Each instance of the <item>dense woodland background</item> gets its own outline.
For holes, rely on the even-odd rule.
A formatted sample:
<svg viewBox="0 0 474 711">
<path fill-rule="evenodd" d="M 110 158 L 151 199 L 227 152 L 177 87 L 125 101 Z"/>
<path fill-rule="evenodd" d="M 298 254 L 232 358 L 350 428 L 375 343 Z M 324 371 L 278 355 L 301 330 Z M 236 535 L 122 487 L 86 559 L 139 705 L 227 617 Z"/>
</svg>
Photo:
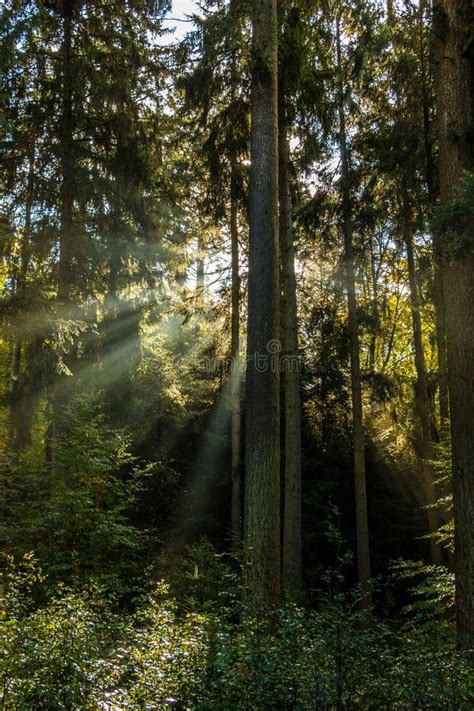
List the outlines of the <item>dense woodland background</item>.
<svg viewBox="0 0 474 711">
<path fill-rule="evenodd" d="M 474 172 L 474 11 L 469 0 L 334 2 L 330 0 L 200 0 L 182 41 L 168 29 L 172 3 L 158 0 L 3 0 L 0 24 L 2 33 L 0 255 L 0 491 L 1 595 L 0 706 L 5 709 L 464 709 L 473 708 L 474 588 Z"/>
</svg>

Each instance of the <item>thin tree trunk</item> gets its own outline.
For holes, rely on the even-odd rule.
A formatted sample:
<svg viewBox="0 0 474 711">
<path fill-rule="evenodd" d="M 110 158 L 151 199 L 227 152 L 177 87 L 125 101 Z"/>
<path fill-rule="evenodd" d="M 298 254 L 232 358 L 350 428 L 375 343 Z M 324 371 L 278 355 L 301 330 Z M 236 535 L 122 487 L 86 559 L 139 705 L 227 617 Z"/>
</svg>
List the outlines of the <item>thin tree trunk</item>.
<svg viewBox="0 0 474 711">
<path fill-rule="evenodd" d="M 14 339 L 12 346 L 9 395 L 9 421 L 8 438 L 9 448 L 13 451 L 21 451 L 31 443 L 31 417 L 24 417 L 24 401 L 25 393 L 19 388 L 19 378 L 21 369 L 22 343 L 21 337 L 17 334 Z M 31 234 L 31 217 L 33 202 L 34 176 L 34 147 L 32 146 L 29 158 L 29 164 L 27 188 L 25 204 L 25 219 L 24 232 L 20 247 L 20 259 L 19 272 L 16 278 L 16 291 L 23 299 L 30 256 Z"/>
<path fill-rule="evenodd" d="M 60 148 L 61 156 L 61 203 L 60 246 L 58 286 L 58 298 L 63 304 L 69 302 L 72 278 L 71 271 L 73 236 L 74 167 L 73 114 L 73 86 L 72 65 L 72 27 L 74 0 L 65 0 L 62 7 L 63 19 L 63 36 L 62 45 L 63 73 Z"/>
<path fill-rule="evenodd" d="M 441 443 L 449 443 L 449 402 L 447 372 L 446 315 L 441 250 L 438 236 L 434 230 L 433 235 L 433 298 L 435 310 L 437 358 L 438 364 L 438 405 L 439 439 Z M 429 91 L 427 63 L 424 38 L 424 30 L 425 0 L 420 0 L 420 20 L 419 25 L 420 47 L 420 68 L 422 84 L 423 128 L 425 155 L 425 172 L 431 215 L 437 199 L 437 188 L 435 184 L 435 163 L 433 153 L 433 145 L 431 135 L 430 106 L 432 99 Z M 446 511 L 439 516 L 445 525 L 453 518 L 451 512 Z M 453 551 L 448 551 L 449 570 L 454 570 L 454 555 Z M 433 562 L 438 557 L 441 551 L 438 545 L 433 552 L 433 542 L 431 542 L 431 551 Z M 430 411 L 431 419 L 436 421 L 436 417 Z"/>
<path fill-rule="evenodd" d="M 198 252 L 196 262 L 196 289 L 201 292 L 202 292 L 204 288 L 205 278 L 205 266 L 203 254 L 203 250 L 202 239 L 200 235 L 198 238 L 197 250 Z"/>
<path fill-rule="evenodd" d="M 236 550 L 240 547 L 242 518 L 241 463 L 241 424 L 240 391 L 241 375 L 240 352 L 240 283 L 238 225 L 235 170 L 236 172 L 236 158 L 233 154 L 231 172 L 230 209 L 231 261 L 232 285 L 231 302 L 231 356 L 232 360 L 231 371 L 231 476 L 232 488 L 231 511 L 231 530 L 233 546 Z"/>
<path fill-rule="evenodd" d="M 430 114 L 431 94 L 429 90 L 427 61 L 424 34 L 424 17 L 426 6 L 426 0 L 420 0 L 419 35 L 419 48 L 420 70 L 422 91 L 423 136 L 425 159 L 425 176 L 428 195 L 432 204 L 435 199 L 435 166 L 432 143 Z"/>
<path fill-rule="evenodd" d="M 11 355 L 9 395 L 8 437 L 7 435 L 8 447 L 12 452 L 17 451 L 18 447 L 18 430 L 21 425 L 19 421 L 19 397 L 18 378 L 20 373 L 21 361 L 21 342 L 19 338 L 15 338 L 12 344 Z"/>
<path fill-rule="evenodd" d="M 407 255 L 407 259 L 414 346 L 414 358 L 416 374 L 415 399 L 416 408 L 420 425 L 421 441 L 420 453 L 421 457 L 421 468 L 425 491 L 425 499 L 427 507 L 428 530 L 431 535 L 436 531 L 439 525 L 438 515 L 433 506 L 436 502 L 431 463 L 434 457 L 431 434 L 431 418 L 422 333 L 421 308 L 416 272 L 408 192 L 405 174 L 401 182 L 402 212 L 402 233 Z M 442 551 L 439 545 L 430 537 L 430 548 L 432 562 L 439 565 L 443 563 Z"/>
<path fill-rule="evenodd" d="M 255 606 L 276 608 L 279 602 L 281 584 L 280 557 L 280 478 L 279 387 L 279 260 L 278 237 L 278 126 L 277 93 L 277 13 L 276 0 L 253 0 L 252 7 L 253 40 L 252 45 L 251 146 L 251 163 L 249 213 L 248 333 L 247 338 L 245 497 L 245 576 L 248 599 Z"/>
<path fill-rule="evenodd" d="M 436 235 L 433 235 L 434 282 L 434 302 L 436 318 L 436 329 L 438 364 L 439 423 L 441 441 L 445 440 L 449 430 L 449 409 L 447 375 L 446 348 L 446 328 L 445 305 L 443 278 L 439 247 Z M 435 165 L 431 132 L 430 109 L 431 98 L 429 90 L 427 61 L 424 36 L 424 28 L 425 0 L 420 0 L 420 19 L 419 23 L 420 55 L 420 67 L 422 91 L 423 132 L 425 159 L 425 174 L 429 200 L 431 208 L 436 204 L 437 190 L 435 184 Z"/>
<path fill-rule="evenodd" d="M 29 158 L 28 180 L 27 187 L 27 192 L 25 204 L 25 230 L 20 251 L 20 287 L 24 290 L 30 260 L 31 246 L 31 221 L 34 192 L 35 166 L 34 146 L 32 146 Z"/>
<path fill-rule="evenodd" d="M 240 356 L 240 290 L 241 286 L 239 256 L 238 195 L 238 169 L 236 145 L 233 143 L 230 150 L 230 226 L 231 248 L 231 398 L 230 406 L 231 412 L 231 538 L 234 551 L 239 552 L 241 548 L 242 538 L 242 471 L 241 394 L 242 368 Z M 236 52 L 242 41 L 240 26 L 240 14 L 242 10 L 240 3 L 234 1 L 231 5 L 231 11 L 234 15 L 231 30 L 234 46 L 231 62 L 231 103 L 235 103 L 238 80 Z"/>
<path fill-rule="evenodd" d="M 448 388 L 447 365 L 446 322 L 446 314 L 443 275 L 439 254 L 435 254 L 434 261 L 434 301 L 436 320 L 436 336 L 438 360 L 438 384 L 439 406 L 439 419 L 440 437 L 441 441 L 445 441 L 449 434 L 449 401 Z M 435 250 L 438 251 L 438 247 L 435 244 Z"/>
<path fill-rule="evenodd" d="M 341 78 L 339 90 L 339 140 L 341 160 L 342 229 L 344 238 L 344 260 L 348 308 L 348 325 L 350 349 L 353 437 L 355 490 L 358 577 L 362 595 L 360 605 L 363 610 L 371 606 L 370 575 L 370 558 L 366 482 L 364 433 L 358 320 L 357 315 L 357 307 L 353 244 L 352 207 L 349 160 L 347 154 L 346 131 L 344 107 L 344 86 Z M 339 73 L 342 67 L 339 22 L 337 28 L 337 56 Z"/>
<path fill-rule="evenodd" d="M 373 309 L 372 307 L 373 321 L 373 331 L 371 335 L 369 347 L 369 372 L 373 375 L 375 375 L 375 365 L 376 355 L 377 337 L 376 330 L 379 326 L 378 286 L 377 277 L 377 273 L 373 241 L 373 235 L 371 235 L 370 242 L 370 266 L 372 287 Z"/>
<path fill-rule="evenodd" d="M 473 422 L 474 402 L 474 257 L 473 249 L 455 245 L 461 240 L 454 230 L 440 237 L 447 249 L 443 256 L 443 278 L 445 291 L 448 380 L 450 407 L 453 468 L 453 499 L 455 530 L 455 560 L 457 636 L 459 648 L 472 650 L 474 646 L 474 432 Z M 436 0 L 434 6 L 434 31 L 437 73 L 440 196 L 442 204 L 448 206 L 457 200 L 456 191 L 465 170 L 474 170 L 474 142 L 472 134 L 474 119 L 474 57 L 473 50 L 474 12 L 471 0 Z"/>
<path fill-rule="evenodd" d="M 284 418 L 284 507 L 282 577 L 283 587 L 286 592 L 299 592 L 302 587 L 302 540 L 301 501 L 302 493 L 301 470 L 301 413 L 297 321 L 296 283 L 291 204 L 288 164 L 289 160 L 284 80 L 280 75 L 278 103 L 279 110 L 279 229 L 281 272 L 281 313 L 283 366 Z"/>
<path fill-rule="evenodd" d="M 61 173 L 58 284 L 57 298 L 60 318 L 71 319 L 74 315 L 73 306 L 70 299 L 72 283 L 72 267 L 74 236 L 73 223 L 73 207 L 75 186 L 74 167 L 74 148 L 73 129 L 74 125 L 73 106 L 72 26 L 75 0 L 63 0 L 61 9 L 63 26 L 62 45 L 62 97 L 60 131 L 60 167 Z M 67 378 L 57 376 L 52 387 L 52 419 L 46 442 L 46 449 L 53 474 L 57 463 L 56 449 L 62 426 L 63 411 L 68 399 L 69 384 Z M 69 367 L 73 359 L 73 353 L 64 354 L 65 363 Z"/>
</svg>

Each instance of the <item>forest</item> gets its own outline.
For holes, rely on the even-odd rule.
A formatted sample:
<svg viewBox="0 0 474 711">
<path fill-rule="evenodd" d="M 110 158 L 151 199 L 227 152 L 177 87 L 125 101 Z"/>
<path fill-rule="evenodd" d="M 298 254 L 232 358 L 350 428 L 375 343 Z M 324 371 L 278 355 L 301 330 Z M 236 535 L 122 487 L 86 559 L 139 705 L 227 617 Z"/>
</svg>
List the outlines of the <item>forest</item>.
<svg viewBox="0 0 474 711">
<path fill-rule="evenodd" d="M 226 711 L 465 710 L 474 709 L 474 7 L 469 0 L 1 0 L 0 245 L 0 709 L 21 711 L 154 710 Z"/>
</svg>

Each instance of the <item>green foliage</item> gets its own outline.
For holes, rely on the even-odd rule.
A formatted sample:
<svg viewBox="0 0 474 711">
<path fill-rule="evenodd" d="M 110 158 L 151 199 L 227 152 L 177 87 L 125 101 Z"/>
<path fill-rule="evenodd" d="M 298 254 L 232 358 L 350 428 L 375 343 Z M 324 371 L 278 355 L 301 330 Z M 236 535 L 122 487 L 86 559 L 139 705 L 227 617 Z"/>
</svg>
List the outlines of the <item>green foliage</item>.
<svg viewBox="0 0 474 711">
<path fill-rule="evenodd" d="M 161 0 L 133 0 L 127 4 L 5 0 L 0 19 L 2 35 L 2 157 L 5 163 L 0 204 L 0 318 L 6 334 L 0 344 L 1 513 L 0 538 L 7 552 L 0 589 L 0 707 L 7 709 L 252 709 L 471 709 L 474 705 L 472 667 L 454 652 L 453 577 L 446 569 L 410 561 L 397 564 L 393 572 L 408 596 L 400 622 L 354 612 L 358 594 L 350 591 L 355 543 L 350 412 L 350 369 L 341 249 L 338 158 L 335 143 L 340 78 L 344 84 L 352 181 L 354 252 L 367 441 L 366 454 L 373 571 L 380 572 L 394 556 L 416 556 L 427 539 L 416 452 L 419 439 L 414 402 L 413 330 L 406 257 L 400 241 L 400 177 L 406 178 L 421 303 L 424 355 L 434 412 L 437 363 L 431 251 L 425 221 L 436 195 L 434 116 L 428 5 L 361 3 L 280 2 L 279 77 L 285 88 L 298 289 L 298 324 L 302 369 L 304 480 L 303 535 L 306 583 L 327 589 L 315 610 L 288 604 L 270 619 L 256 618 L 242 601 L 239 562 L 201 536 L 212 531 L 213 540 L 226 541 L 230 492 L 228 406 L 224 372 L 211 367 L 229 354 L 229 198 L 237 206 L 242 284 L 245 288 L 251 46 L 247 2 L 202 0 L 191 32 L 176 50 L 162 46 L 162 20 L 171 3 Z M 432 223 L 450 257 L 472 250 L 474 175 L 466 174 L 450 206 L 437 209 Z M 433 463 L 443 524 L 433 536 L 450 552 L 453 547 L 450 455 L 443 445 Z M 68 147 L 73 231 L 64 232 L 64 149 Z M 72 81 L 72 134 L 66 138 L 64 88 Z M 58 298 L 60 264 L 70 276 L 68 305 Z M 70 62 L 63 51 L 66 8 L 72 23 Z M 337 15 L 343 39 L 341 66 L 336 71 L 335 28 Z M 207 272 L 204 285 L 192 286 L 196 263 Z M 152 596 L 143 592 L 163 577 Z"/>
<path fill-rule="evenodd" d="M 74 397 L 63 413 L 62 428 L 54 469 L 50 463 L 38 461 L 36 452 L 30 452 L 9 463 L 2 483 L 6 490 L 7 516 L 3 531 L 11 552 L 18 556 L 33 549 L 51 580 L 62 580 L 92 578 L 111 589 L 125 593 L 128 585 L 139 585 L 139 571 L 143 571 L 143 561 L 137 558 L 143 551 L 144 533 L 130 523 L 128 512 L 138 496 L 148 472 L 146 467 L 140 467 L 130 454 L 128 437 L 122 432 L 109 426 L 105 416 L 96 412 L 100 404 L 93 395 L 87 393 Z"/>
<path fill-rule="evenodd" d="M 444 566 L 428 565 L 420 561 L 400 561 L 392 565 L 392 569 L 397 577 L 410 583 L 410 590 L 415 600 L 406 606 L 405 610 L 410 613 L 415 613 L 426 621 L 435 618 L 440 618 L 452 617 L 454 612 L 454 574 L 449 572 Z"/>
<path fill-rule="evenodd" d="M 474 677 L 468 660 L 453 651 L 453 628 L 449 625 L 444 627 L 421 624 L 418 618 L 398 627 L 349 609 L 343 599 L 313 612 L 290 603 L 280 610 L 270 626 L 268 620 L 247 614 L 233 621 L 220 611 L 186 613 L 161 582 L 151 596 L 144 598 L 134 615 L 112 611 L 94 587 L 74 593 L 61 586 L 39 609 L 30 595 L 45 579 L 32 558 L 28 556 L 19 567 L 9 566 L 4 582 L 0 622 L 0 671 L 2 708 L 27 710 L 40 709 L 165 709 L 171 706 L 198 710 L 229 709 L 392 709 L 467 710 L 474 704 Z"/>
<path fill-rule="evenodd" d="M 205 617 L 196 613 L 178 614 L 177 604 L 169 595 L 166 585 L 160 584 L 152 597 L 148 599 L 146 606 L 136 614 L 124 646 L 117 651 L 115 668 L 116 680 L 116 695 L 112 697 L 119 708 L 155 708 L 160 709 L 184 702 L 193 707 L 202 692 L 203 679 L 208 651 L 208 637 Z"/>
<path fill-rule="evenodd" d="M 55 594 L 44 607 L 36 608 L 31 598 L 32 591 L 44 583 L 44 576 L 31 556 L 27 556 L 17 569 L 10 565 L 4 578 L 4 589 L 0 615 L 0 699 L 2 708 L 11 709 L 56 711 L 62 709 L 95 709 L 106 675 L 105 657 L 119 621 L 111 617 L 103 600 L 93 588 L 87 594 L 77 595 L 59 585 Z"/>
<path fill-rule="evenodd" d="M 452 485 L 452 454 L 449 440 L 440 443 L 435 446 L 436 459 L 431 464 L 434 473 L 435 479 L 436 490 L 438 494 L 437 500 L 435 505 L 440 514 L 440 520 L 445 522 L 439 526 L 438 530 L 431 534 L 435 541 L 447 550 L 450 554 L 454 554 L 454 531 L 453 508 Z"/>
<path fill-rule="evenodd" d="M 329 604 L 318 612 L 308 611 L 295 605 L 288 605 L 280 611 L 273 634 L 269 634 L 268 621 L 247 616 L 237 625 L 217 623 L 211 639 L 211 648 L 214 652 L 209 659 L 207 694 L 199 708 L 332 709 L 424 708 L 429 709 L 468 708 L 473 698 L 472 678 L 468 661 L 456 657 L 453 651 L 453 628 L 424 627 L 417 621 L 398 628 L 347 608 L 341 596 L 337 604 Z"/>
<path fill-rule="evenodd" d="M 238 561 L 234 560 L 227 554 L 218 553 L 212 544 L 204 538 L 187 549 L 180 572 L 181 584 L 177 581 L 179 589 L 174 588 L 186 609 L 193 611 L 215 612 L 223 617 L 227 613 L 235 614 L 239 607 L 242 594 L 241 583 L 238 566 Z"/>
</svg>

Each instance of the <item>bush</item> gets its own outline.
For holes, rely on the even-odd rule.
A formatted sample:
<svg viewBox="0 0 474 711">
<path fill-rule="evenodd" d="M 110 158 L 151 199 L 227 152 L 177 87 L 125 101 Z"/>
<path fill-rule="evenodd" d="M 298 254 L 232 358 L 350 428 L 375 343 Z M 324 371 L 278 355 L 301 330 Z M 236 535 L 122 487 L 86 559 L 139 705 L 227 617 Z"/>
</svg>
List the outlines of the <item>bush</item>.
<svg viewBox="0 0 474 711">
<path fill-rule="evenodd" d="M 205 617 L 192 613 L 179 615 L 176 602 L 168 596 L 168 588 L 160 583 L 155 593 L 148 600 L 147 605 L 134 616 L 123 645 L 116 652 L 114 665 L 115 690 L 111 697 L 116 709 L 162 709 L 184 701 L 193 708 L 202 687 L 206 665 L 208 643 Z"/>
<path fill-rule="evenodd" d="M 45 579 L 30 555 L 26 557 L 17 569 L 10 564 L 5 576 L 5 589 L 0 616 L 0 675 L 1 683 L 0 696 L 2 708 L 26 711 L 66 709 L 96 709 L 100 692 L 104 685 L 106 668 L 104 660 L 111 645 L 115 624 L 111 624 L 112 617 L 100 594 L 92 590 L 80 595 L 59 586 L 55 595 L 43 607 L 35 608 L 34 595 Z"/>
<path fill-rule="evenodd" d="M 129 438 L 124 432 L 112 429 L 103 415 L 98 415 L 99 403 L 94 395 L 82 395 L 74 398 L 64 410 L 64 424 L 58 441 L 54 471 L 51 466 L 30 453 L 18 457 L 3 475 L 11 478 L 4 488 L 10 492 L 2 534 L 9 551 L 19 557 L 32 549 L 48 574 L 48 579 L 54 584 L 60 581 L 94 581 L 117 594 L 132 596 L 138 591 L 137 582 L 143 582 L 143 561 L 146 551 L 146 533 L 132 522 L 129 515 L 149 473 L 149 466 L 139 464 L 130 453 Z"/>
<path fill-rule="evenodd" d="M 244 620 L 241 625 L 216 628 L 210 649 L 207 690 L 200 708 L 205 709 L 390 709 L 470 709 L 474 701 L 472 678 L 468 662 L 457 657 L 451 648 L 442 643 L 431 632 L 420 632 L 416 625 L 401 631 L 393 631 L 385 624 L 361 614 L 347 611 L 344 607 L 332 605 L 319 612 L 308 612 L 296 606 L 289 606 L 281 610 L 275 634 L 269 635 L 264 623 L 251 618 Z"/>
<path fill-rule="evenodd" d="M 341 598 L 314 611 L 289 603 L 281 609 L 270 627 L 267 619 L 239 613 L 229 614 L 228 599 L 225 606 L 211 605 L 203 612 L 182 609 L 165 584 L 158 585 L 154 594 L 142 600 L 139 608 L 133 615 L 111 607 L 97 588 L 75 592 L 59 586 L 49 598 L 43 575 L 30 555 L 17 567 L 10 564 L 5 577 L 0 624 L 0 702 L 3 709 L 35 710 L 144 709 L 151 711 L 173 707 L 198 711 L 275 710 L 389 709 L 393 710 L 422 709 L 437 711 L 470 709 L 474 707 L 474 676 L 470 661 L 454 652 L 454 629 L 449 621 L 442 625 L 418 611 L 414 618 L 400 625 L 381 621 L 366 613 L 354 612 Z M 192 555 L 200 559 L 207 554 L 203 545 Z M 217 585 L 214 569 L 210 578 L 214 592 Z M 216 566 L 224 565 L 218 557 Z M 200 596 L 192 598 L 194 606 Z"/>
</svg>

